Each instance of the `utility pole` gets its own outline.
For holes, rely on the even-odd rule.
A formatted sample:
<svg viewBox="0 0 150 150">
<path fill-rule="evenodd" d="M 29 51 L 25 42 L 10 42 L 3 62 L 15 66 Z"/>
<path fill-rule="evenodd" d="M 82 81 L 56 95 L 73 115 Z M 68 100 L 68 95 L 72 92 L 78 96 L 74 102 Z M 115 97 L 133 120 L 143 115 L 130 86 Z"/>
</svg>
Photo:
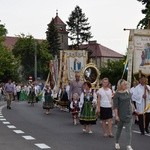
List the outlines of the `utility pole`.
<svg viewBox="0 0 150 150">
<path fill-rule="evenodd" d="M 34 45 L 34 76 L 36 82 L 37 79 L 37 44 L 35 40 Z"/>
<path fill-rule="evenodd" d="M 134 37 L 134 29 L 124 29 L 124 31 L 130 31 L 129 35 L 129 39 L 128 48 L 127 54 L 128 68 L 127 78 L 128 84 L 128 89 L 130 89 L 132 80 L 133 65 L 133 57 L 134 45 L 133 47 L 134 43 L 133 39 Z"/>
</svg>

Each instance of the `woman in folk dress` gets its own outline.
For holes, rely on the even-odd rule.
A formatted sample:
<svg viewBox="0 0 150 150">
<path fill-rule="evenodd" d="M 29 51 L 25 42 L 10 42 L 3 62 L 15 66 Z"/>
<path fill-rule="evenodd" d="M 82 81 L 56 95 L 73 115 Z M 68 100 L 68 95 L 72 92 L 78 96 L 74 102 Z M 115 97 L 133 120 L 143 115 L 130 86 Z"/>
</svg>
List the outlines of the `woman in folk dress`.
<svg viewBox="0 0 150 150">
<path fill-rule="evenodd" d="M 91 88 L 92 86 L 90 82 L 84 82 L 83 86 L 84 88 L 84 92 L 81 93 L 79 106 L 81 110 L 80 119 L 79 117 L 80 123 L 84 126 L 83 128 L 83 132 L 85 132 L 92 133 L 91 126 L 91 125 L 96 124 L 97 117 L 96 116 L 96 112 L 97 100 L 97 96 L 95 92 Z"/>
<path fill-rule="evenodd" d="M 44 90 L 44 97 L 45 101 L 43 103 L 43 109 L 47 110 L 46 111 L 45 113 L 48 115 L 50 112 L 50 108 L 51 110 L 54 106 L 52 95 L 52 92 L 49 85 L 46 85 L 45 89 Z"/>
</svg>

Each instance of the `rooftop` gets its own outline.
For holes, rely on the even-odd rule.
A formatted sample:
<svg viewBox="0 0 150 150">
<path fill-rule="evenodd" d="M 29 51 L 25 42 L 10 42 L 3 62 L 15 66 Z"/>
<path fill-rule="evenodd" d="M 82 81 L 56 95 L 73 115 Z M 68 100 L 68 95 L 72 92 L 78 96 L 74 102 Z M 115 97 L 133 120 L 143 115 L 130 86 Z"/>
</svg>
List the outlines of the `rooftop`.
<svg viewBox="0 0 150 150">
<path fill-rule="evenodd" d="M 123 58 L 121 57 L 125 56 L 113 50 L 102 45 L 97 43 L 97 41 L 89 41 L 89 42 L 88 44 L 84 44 L 79 46 L 81 50 L 82 49 L 85 49 L 90 50 L 92 54 L 91 53 L 91 57 L 108 57 L 119 58 Z"/>
</svg>

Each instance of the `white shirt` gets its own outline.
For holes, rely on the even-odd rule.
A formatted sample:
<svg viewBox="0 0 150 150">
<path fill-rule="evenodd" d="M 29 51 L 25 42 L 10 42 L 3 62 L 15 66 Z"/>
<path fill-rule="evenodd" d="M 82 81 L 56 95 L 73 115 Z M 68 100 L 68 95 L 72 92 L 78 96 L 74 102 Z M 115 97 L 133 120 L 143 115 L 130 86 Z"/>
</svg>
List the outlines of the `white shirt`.
<svg viewBox="0 0 150 150">
<path fill-rule="evenodd" d="M 134 99 L 132 100 L 136 102 L 136 111 L 139 113 L 143 113 L 145 108 L 145 104 L 146 106 L 149 104 L 150 104 L 150 92 L 146 91 L 146 100 L 143 99 L 144 92 L 145 90 L 144 91 L 144 86 L 143 86 L 140 84 L 136 86 L 134 90 L 132 98 Z M 147 85 L 147 87 L 150 91 L 150 86 Z M 150 110 L 146 111 L 149 112 L 150 112 Z M 145 103 L 146 101 L 146 104 Z"/>
<path fill-rule="evenodd" d="M 133 87 L 130 89 L 131 97 L 132 101 L 134 101 L 133 92 L 134 94 L 135 87 Z"/>
<path fill-rule="evenodd" d="M 66 87 L 66 91 L 68 95 L 68 97 L 70 97 L 69 94 L 70 89 L 70 85 L 67 85 Z"/>
<path fill-rule="evenodd" d="M 22 86 L 18 85 L 16 87 L 16 92 L 20 92 L 21 91 L 21 87 Z"/>
<path fill-rule="evenodd" d="M 78 100 L 73 100 L 75 101 L 71 101 L 70 106 L 71 109 L 75 108 L 73 106 L 74 102 L 76 105 L 78 102 Z"/>
<path fill-rule="evenodd" d="M 101 95 L 100 96 L 100 106 L 106 108 L 112 107 L 112 90 L 108 88 L 106 91 L 103 87 L 101 88 L 97 91 L 97 94 Z"/>
<path fill-rule="evenodd" d="M 38 97 L 38 95 L 40 92 L 40 86 L 39 85 L 35 85 L 34 89 L 36 97 L 37 95 Z"/>
</svg>

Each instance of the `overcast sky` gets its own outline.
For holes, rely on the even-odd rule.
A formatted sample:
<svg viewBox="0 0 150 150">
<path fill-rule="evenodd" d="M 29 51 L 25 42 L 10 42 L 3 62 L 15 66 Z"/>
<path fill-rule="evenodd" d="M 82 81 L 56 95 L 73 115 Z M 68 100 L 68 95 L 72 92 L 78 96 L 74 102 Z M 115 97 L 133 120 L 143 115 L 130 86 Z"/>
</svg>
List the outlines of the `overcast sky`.
<svg viewBox="0 0 150 150">
<path fill-rule="evenodd" d="M 123 31 L 124 28 L 135 29 L 139 21 L 144 17 L 141 12 L 141 9 L 145 7 L 141 3 L 136 0 L 0 0 L 0 19 L 2 24 L 5 24 L 5 26 L 8 31 L 8 36 L 12 36 L 19 35 L 23 33 L 26 35 L 31 35 L 35 38 L 41 39 L 45 39 L 46 37 L 45 33 L 47 29 L 47 24 L 51 21 L 52 17 L 56 17 L 56 10 L 58 10 L 58 14 L 61 19 L 66 23 L 70 14 L 74 9 L 76 5 L 79 5 L 85 15 L 89 18 L 88 22 L 90 22 L 92 35 L 95 36 L 90 40 L 97 40 L 98 43 L 103 45 L 122 54 L 125 54 L 128 43 L 128 39 L 129 31 Z"/>
</svg>

